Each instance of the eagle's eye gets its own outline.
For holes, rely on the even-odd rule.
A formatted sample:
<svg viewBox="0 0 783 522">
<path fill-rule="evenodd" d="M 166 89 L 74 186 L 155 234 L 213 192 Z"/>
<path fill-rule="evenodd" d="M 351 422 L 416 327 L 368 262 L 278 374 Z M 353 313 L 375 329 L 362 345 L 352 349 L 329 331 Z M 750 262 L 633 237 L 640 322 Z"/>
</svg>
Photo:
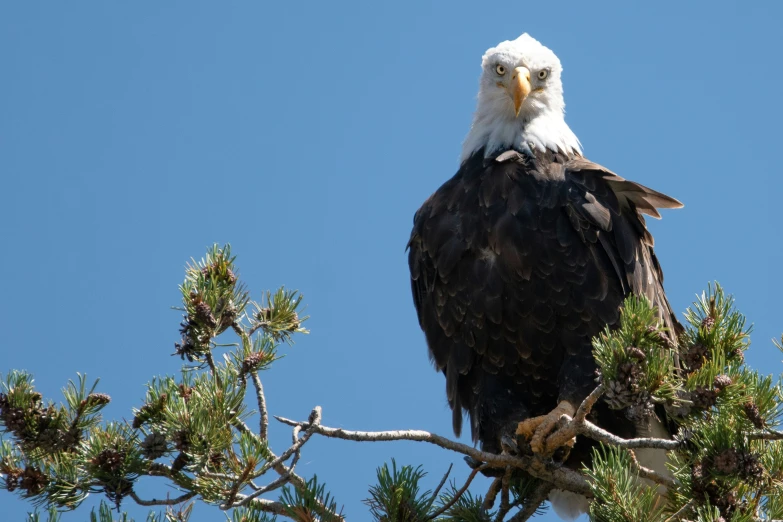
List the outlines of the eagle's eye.
<svg viewBox="0 0 783 522">
<path fill-rule="evenodd" d="M 546 79 L 548 75 L 548 71 L 545 69 L 538 72 L 538 76 L 539 80 L 544 80 Z"/>
<path fill-rule="evenodd" d="M 495 69 L 497 74 L 501 76 L 502 76 L 505 74 L 506 70 L 505 66 L 498 64 Z"/>
</svg>

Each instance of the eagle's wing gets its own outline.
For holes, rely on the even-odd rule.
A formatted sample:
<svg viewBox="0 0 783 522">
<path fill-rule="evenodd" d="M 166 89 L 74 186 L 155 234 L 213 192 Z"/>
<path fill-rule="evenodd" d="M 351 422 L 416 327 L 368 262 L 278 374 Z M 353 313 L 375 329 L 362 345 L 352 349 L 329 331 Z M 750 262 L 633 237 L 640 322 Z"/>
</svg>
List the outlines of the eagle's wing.
<svg viewBox="0 0 783 522">
<path fill-rule="evenodd" d="M 637 183 L 626 180 L 607 169 L 583 158 L 575 158 L 564 165 L 568 194 L 568 203 L 565 208 L 577 230 L 591 225 L 599 230 L 595 237 L 609 258 L 626 294 L 631 293 L 645 296 L 657 307 L 665 327 L 676 334 L 681 328 L 672 311 L 663 288 L 663 272 L 653 249 L 654 239 L 647 229 L 643 214 L 659 219 L 660 215 L 657 209 L 668 208 L 679 208 L 683 206 L 678 200 Z"/>
</svg>

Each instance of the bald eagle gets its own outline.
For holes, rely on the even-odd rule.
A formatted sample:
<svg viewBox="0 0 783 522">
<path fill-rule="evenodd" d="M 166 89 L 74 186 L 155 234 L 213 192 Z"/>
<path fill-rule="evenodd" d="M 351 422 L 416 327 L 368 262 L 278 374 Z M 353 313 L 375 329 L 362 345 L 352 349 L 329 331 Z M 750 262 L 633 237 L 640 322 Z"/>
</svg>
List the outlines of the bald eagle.
<svg viewBox="0 0 783 522">
<path fill-rule="evenodd" d="M 596 385 L 596 368 L 590 340 L 607 326 L 617 326 L 621 304 L 630 293 L 646 296 L 658 310 L 665 328 L 679 327 L 663 290 L 663 277 L 643 215 L 661 218 L 657 209 L 682 207 L 679 201 L 621 177 L 584 157 L 580 143 L 565 121 L 561 63 L 555 54 L 527 34 L 489 49 L 483 56 L 477 106 L 471 128 L 463 144 L 459 170 L 417 210 L 408 247 L 413 299 L 433 364 L 445 375 L 447 401 L 453 413 L 453 430 L 459 437 L 466 412 L 473 440 L 485 451 L 500 452 L 503 435 L 513 435 L 521 421 L 533 430 L 533 452 L 545 452 L 542 443 L 563 412 L 571 415 Z M 634 422 L 598 403 L 593 420 L 621 436 L 666 435 L 660 418 Z M 567 463 L 576 465 L 585 460 L 591 441 L 578 441 Z M 550 497 L 560 516 L 574 516 L 585 507 L 564 506 Z"/>
</svg>

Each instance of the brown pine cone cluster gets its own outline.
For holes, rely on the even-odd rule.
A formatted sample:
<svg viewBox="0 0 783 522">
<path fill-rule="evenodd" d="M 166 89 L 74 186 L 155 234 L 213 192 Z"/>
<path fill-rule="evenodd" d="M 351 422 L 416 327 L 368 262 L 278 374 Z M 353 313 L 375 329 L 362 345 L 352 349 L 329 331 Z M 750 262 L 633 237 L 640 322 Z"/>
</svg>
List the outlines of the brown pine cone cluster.
<svg viewBox="0 0 783 522">
<path fill-rule="evenodd" d="M 692 467 L 691 477 L 692 481 L 692 490 L 695 500 L 700 503 L 707 501 L 720 510 L 722 516 L 730 519 L 738 504 L 737 494 L 718 479 L 713 479 L 710 474 L 736 476 L 752 484 L 757 484 L 763 480 L 765 474 L 765 470 L 756 454 L 748 451 L 730 448 L 723 450 L 715 456 L 706 458 Z"/>
<path fill-rule="evenodd" d="M 252 353 L 243 360 L 242 367 L 242 373 L 246 374 L 256 369 L 260 366 L 264 359 L 264 354 L 255 352 L 257 353 Z"/>
<path fill-rule="evenodd" d="M 748 418 L 753 424 L 757 429 L 762 429 L 766 424 L 765 420 L 761 415 L 758 407 L 755 403 L 751 397 L 743 405 L 743 409 L 745 413 Z"/>
<path fill-rule="evenodd" d="M 651 334 L 661 348 L 670 349 L 674 347 L 674 343 L 667 333 L 654 326 L 650 326 L 646 329 L 648 333 Z"/>
<path fill-rule="evenodd" d="M 703 319 L 701 323 L 701 327 L 707 332 L 711 331 L 715 324 L 715 320 L 713 316 L 708 316 Z"/>
<path fill-rule="evenodd" d="M 238 315 L 238 311 L 234 303 L 229 301 L 228 303 L 221 299 L 216 305 L 214 311 L 198 292 L 190 291 L 190 304 L 193 308 L 192 314 L 185 315 L 180 325 L 181 340 L 175 344 L 175 354 L 180 355 L 183 359 L 187 358 L 190 363 L 210 350 L 210 342 L 214 335 L 220 334 L 234 323 Z"/>
<path fill-rule="evenodd" d="M 9 492 L 13 492 L 17 489 L 25 490 L 27 495 L 37 495 L 46 487 L 49 481 L 48 477 L 37 468 L 30 466 L 23 469 L 18 468 L 10 469 L 6 475 L 6 486 Z"/>
<path fill-rule="evenodd" d="M 159 433 L 149 433 L 141 443 L 142 453 L 145 458 L 150 460 L 154 460 L 164 455 L 168 450 L 168 445 L 165 436 Z"/>
<path fill-rule="evenodd" d="M 30 448 L 39 448 L 47 452 L 68 451 L 74 449 L 81 438 L 81 431 L 74 427 L 66 425 L 60 411 L 53 406 L 43 407 L 41 402 L 42 396 L 38 393 L 32 393 L 29 405 L 25 408 L 12 406 L 8 395 L 0 393 L 0 418 L 8 431 L 18 438 L 23 447 Z"/>
<path fill-rule="evenodd" d="M 217 327 L 217 322 L 208 303 L 201 301 L 196 304 L 195 309 L 195 319 L 198 323 L 202 324 L 208 328 L 213 329 Z"/>
<path fill-rule="evenodd" d="M 640 381 L 643 375 L 643 367 L 645 360 L 645 353 L 637 347 L 628 347 L 626 350 L 631 360 L 619 365 L 616 378 L 605 383 L 605 390 L 604 399 L 611 409 L 626 409 L 625 416 L 632 420 L 639 420 L 647 417 L 652 413 L 653 408 L 648 391 L 640 387 Z"/>
<path fill-rule="evenodd" d="M 705 361 L 709 356 L 709 352 L 706 347 L 699 343 L 695 343 L 687 347 L 681 356 L 681 360 L 685 368 L 689 373 L 696 371 L 702 367 Z"/>
<path fill-rule="evenodd" d="M 90 461 L 93 465 L 108 473 L 116 473 L 122 466 L 126 456 L 125 452 L 117 450 L 116 448 L 106 448 Z"/>
</svg>

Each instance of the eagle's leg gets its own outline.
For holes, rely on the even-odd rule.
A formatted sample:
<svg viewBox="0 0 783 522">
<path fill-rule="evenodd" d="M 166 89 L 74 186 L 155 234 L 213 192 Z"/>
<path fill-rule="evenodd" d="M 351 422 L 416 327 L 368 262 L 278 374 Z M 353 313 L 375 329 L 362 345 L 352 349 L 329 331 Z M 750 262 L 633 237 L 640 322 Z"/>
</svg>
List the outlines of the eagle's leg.
<svg viewBox="0 0 783 522">
<path fill-rule="evenodd" d="M 559 448 L 551 447 L 547 444 L 551 433 L 555 431 L 560 425 L 563 415 L 568 421 L 575 414 L 576 409 L 569 401 L 564 400 L 559 403 L 557 407 L 547 414 L 542 416 L 527 419 L 519 423 L 517 427 L 516 434 L 524 438 L 529 441 L 532 451 L 536 454 L 549 457 Z M 571 439 L 564 445 L 569 448 L 573 447 L 576 439 Z"/>
</svg>

